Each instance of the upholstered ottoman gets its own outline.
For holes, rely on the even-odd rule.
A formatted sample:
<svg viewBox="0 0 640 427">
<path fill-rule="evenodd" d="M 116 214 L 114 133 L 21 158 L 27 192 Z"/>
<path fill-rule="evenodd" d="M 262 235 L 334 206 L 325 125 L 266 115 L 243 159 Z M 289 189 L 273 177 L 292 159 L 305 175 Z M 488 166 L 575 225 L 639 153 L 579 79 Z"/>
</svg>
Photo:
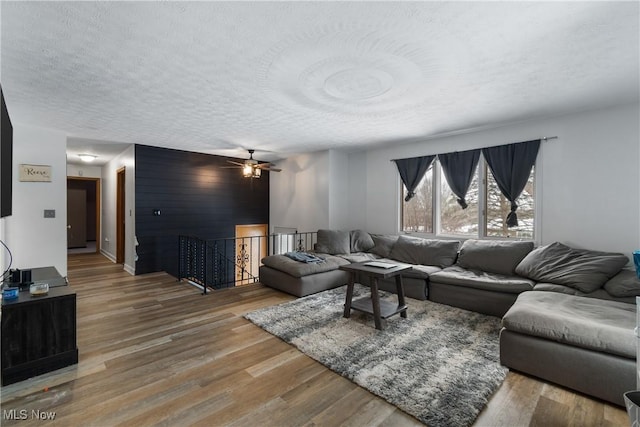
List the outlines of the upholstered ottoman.
<svg viewBox="0 0 640 427">
<path fill-rule="evenodd" d="M 266 257 L 262 260 L 263 265 L 259 268 L 259 281 L 265 285 L 291 294 L 300 297 L 341 286 L 347 284 L 349 277 L 349 273 L 339 270 L 339 266 L 351 263 L 340 257 L 321 254 L 325 261 L 321 263 L 306 263 L 294 260 L 284 255 L 274 255 Z"/>
<path fill-rule="evenodd" d="M 502 365 L 623 406 L 623 392 L 636 389 L 636 338 L 634 332 L 636 313 L 635 304 L 549 292 L 532 291 L 522 293 L 502 319 L 503 327 L 500 334 L 500 356 Z"/>
</svg>

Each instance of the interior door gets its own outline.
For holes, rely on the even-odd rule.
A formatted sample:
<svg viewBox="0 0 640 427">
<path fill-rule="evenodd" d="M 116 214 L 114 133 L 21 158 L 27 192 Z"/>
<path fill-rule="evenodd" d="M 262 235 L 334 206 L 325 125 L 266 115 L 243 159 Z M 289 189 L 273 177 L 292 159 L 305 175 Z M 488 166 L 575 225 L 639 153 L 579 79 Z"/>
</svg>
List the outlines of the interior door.
<svg viewBox="0 0 640 427">
<path fill-rule="evenodd" d="M 87 210 L 86 206 L 87 202 L 87 195 L 85 189 L 67 189 L 67 221 L 68 219 L 67 234 L 68 248 L 81 248 L 87 246 L 86 236 L 87 226 L 87 219 L 86 214 Z"/>
<path fill-rule="evenodd" d="M 254 225 L 236 225 L 236 285 L 241 285 L 254 283 L 254 278 L 257 279 L 259 275 L 259 268 L 261 259 L 267 255 L 267 240 L 268 224 L 256 224 Z"/>
</svg>

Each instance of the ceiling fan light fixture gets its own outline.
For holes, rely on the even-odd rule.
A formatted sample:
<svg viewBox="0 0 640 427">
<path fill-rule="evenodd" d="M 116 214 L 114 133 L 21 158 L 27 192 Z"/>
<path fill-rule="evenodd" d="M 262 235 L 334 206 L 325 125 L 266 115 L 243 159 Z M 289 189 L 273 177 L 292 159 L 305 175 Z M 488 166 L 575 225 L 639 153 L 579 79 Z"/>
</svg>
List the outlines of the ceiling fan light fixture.
<svg viewBox="0 0 640 427">
<path fill-rule="evenodd" d="M 248 178 L 260 178 L 262 174 L 262 170 L 280 172 L 282 169 L 274 168 L 270 167 L 270 162 L 265 162 L 261 163 L 254 159 L 253 160 L 253 156 L 254 150 L 248 150 L 250 154 L 249 159 L 245 159 L 243 163 L 233 160 L 227 160 L 227 162 L 232 164 L 235 166 L 223 166 L 223 168 L 238 168 L 242 170 L 243 177 Z"/>
<path fill-rule="evenodd" d="M 97 157 L 96 155 L 88 154 L 78 154 L 78 156 L 83 162 L 87 162 L 89 163 L 94 161 Z"/>
<path fill-rule="evenodd" d="M 243 176 L 246 178 L 260 178 L 261 176 L 261 170 L 260 168 L 256 166 L 251 164 L 248 164 L 243 167 Z"/>
</svg>

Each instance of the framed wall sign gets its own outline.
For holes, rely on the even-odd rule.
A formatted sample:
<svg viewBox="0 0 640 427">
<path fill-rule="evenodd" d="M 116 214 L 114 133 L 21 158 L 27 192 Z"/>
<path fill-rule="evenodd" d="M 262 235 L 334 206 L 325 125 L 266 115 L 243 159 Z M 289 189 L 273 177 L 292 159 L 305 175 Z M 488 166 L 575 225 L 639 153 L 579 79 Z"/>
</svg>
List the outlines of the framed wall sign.
<svg viewBox="0 0 640 427">
<path fill-rule="evenodd" d="M 19 181 L 28 182 L 51 182 L 51 166 L 47 165 L 41 165 L 19 164 Z"/>
</svg>

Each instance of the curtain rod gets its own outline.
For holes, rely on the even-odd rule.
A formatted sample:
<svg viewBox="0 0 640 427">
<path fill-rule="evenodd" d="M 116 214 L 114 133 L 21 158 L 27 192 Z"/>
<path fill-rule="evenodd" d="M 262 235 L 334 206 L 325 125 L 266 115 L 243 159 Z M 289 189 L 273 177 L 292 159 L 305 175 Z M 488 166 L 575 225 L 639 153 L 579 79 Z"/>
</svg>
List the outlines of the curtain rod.
<svg viewBox="0 0 640 427">
<path fill-rule="evenodd" d="M 547 141 L 556 139 L 560 138 L 557 136 L 552 136 L 548 137 L 540 137 L 539 140 L 542 141 Z M 477 149 L 494 147 L 496 146 L 489 146 L 487 147 L 475 148 Z M 392 162 L 399 159 L 390 159 L 391 163 Z M 510 145 L 508 144 L 499 144 L 502 145 Z M 462 150 L 465 151 L 469 151 L 467 150 Z M 469 150 L 473 150 L 475 149 L 471 149 Z M 513 143 L 516 144 L 518 143 Z"/>
</svg>

